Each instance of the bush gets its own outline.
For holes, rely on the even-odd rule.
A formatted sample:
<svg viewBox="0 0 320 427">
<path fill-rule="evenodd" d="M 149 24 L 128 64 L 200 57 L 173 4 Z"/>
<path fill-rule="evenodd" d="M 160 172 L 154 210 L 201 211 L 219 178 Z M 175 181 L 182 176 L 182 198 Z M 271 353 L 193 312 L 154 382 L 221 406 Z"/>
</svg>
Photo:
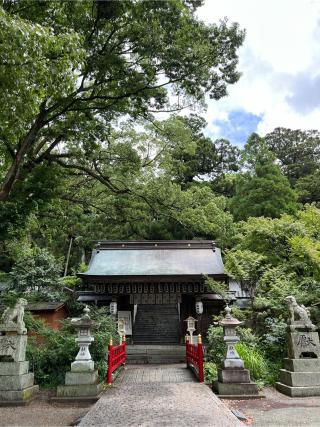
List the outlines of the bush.
<svg viewBox="0 0 320 427">
<path fill-rule="evenodd" d="M 271 362 L 278 364 L 281 364 L 287 353 L 286 336 L 286 332 L 287 324 L 283 321 L 270 318 L 264 318 L 264 329 L 265 333 L 260 337 L 259 342 L 259 347 Z"/>
<path fill-rule="evenodd" d="M 272 385 L 277 380 L 282 361 L 282 351 L 279 359 L 266 358 L 267 350 L 271 350 L 272 346 L 271 341 L 271 331 L 268 331 L 261 339 L 253 334 L 251 329 L 238 327 L 237 333 L 242 341 L 235 345 L 239 355 L 244 362 L 245 368 L 249 369 L 252 377 L 258 384 L 261 387 L 265 385 Z M 212 325 L 209 329 L 208 334 L 208 345 L 206 355 L 206 363 L 213 363 L 215 367 L 220 366 L 226 354 L 226 345 L 223 339 L 223 327 L 216 327 Z M 210 379 L 210 373 L 214 368 L 209 366 L 208 371 L 208 375 Z M 280 341 L 275 343 L 274 351 L 275 353 Z M 281 326 L 278 327 L 282 330 Z M 281 339 L 282 334 L 279 339 Z"/>
<path fill-rule="evenodd" d="M 267 385 L 273 385 L 277 378 L 279 371 L 280 366 L 271 362 L 266 359 L 264 355 L 259 349 L 255 349 L 241 342 L 236 345 L 236 349 L 244 363 L 245 368 L 250 370 L 250 374 L 252 379 L 256 381 L 260 387 Z"/>
<path fill-rule="evenodd" d="M 268 373 L 268 366 L 267 362 L 262 354 L 257 350 L 251 347 L 244 343 L 239 342 L 235 347 L 239 355 L 243 361 L 246 369 L 249 369 L 252 377 L 256 380 L 261 380 L 267 377 Z"/>
<path fill-rule="evenodd" d="M 25 322 L 29 333 L 34 334 L 34 336 L 29 337 L 27 349 L 27 361 L 28 359 L 35 375 L 35 382 L 45 388 L 52 388 L 64 383 L 65 373 L 70 369 L 70 365 L 77 353 L 77 346 L 75 342 L 75 334 L 70 331 L 68 325 L 59 330 L 55 330 L 45 325 L 42 320 L 34 318 L 30 313 L 25 313 Z"/>
<path fill-rule="evenodd" d="M 217 372 L 217 366 L 215 363 L 211 362 L 206 362 L 205 361 L 204 366 L 205 384 L 211 384 L 216 380 L 218 375 Z"/>
<path fill-rule="evenodd" d="M 70 365 L 74 360 L 79 348 L 75 341 L 76 332 L 73 326 L 68 322 L 64 322 L 63 327 L 59 330 L 55 330 L 43 323 L 43 321 L 34 318 L 30 313 L 26 313 L 25 320 L 28 331 L 37 335 L 29 337 L 27 349 L 27 357 L 35 374 L 35 379 L 36 383 L 45 388 L 53 388 L 60 384 L 64 384 L 65 377 L 65 373 L 70 370 Z M 95 340 L 90 347 L 90 352 L 95 363 L 95 366 L 98 371 L 100 381 L 104 381 L 107 371 L 107 359 L 108 345 L 111 335 L 117 339 L 115 320 L 108 313 L 105 307 L 97 309 L 93 307 L 90 314 L 92 319 L 99 323 L 96 330 L 92 331 Z"/>
<path fill-rule="evenodd" d="M 206 360 L 214 363 L 219 366 L 222 362 L 225 356 L 226 351 L 226 347 L 225 343 L 223 339 L 223 328 L 219 326 L 219 327 L 211 325 L 208 330 L 208 345 L 206 349 Z"/>
</svg>

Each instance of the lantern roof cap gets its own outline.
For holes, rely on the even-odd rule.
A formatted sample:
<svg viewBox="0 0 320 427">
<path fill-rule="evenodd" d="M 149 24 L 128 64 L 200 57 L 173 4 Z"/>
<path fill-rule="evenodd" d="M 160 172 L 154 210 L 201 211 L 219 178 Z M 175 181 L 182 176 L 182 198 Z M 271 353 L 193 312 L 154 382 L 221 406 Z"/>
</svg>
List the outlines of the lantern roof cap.
<svg viewBox="0 0 320 427">
<path fill-rule="evenodd" d="M 79 328 L 84 327 L 91 327 L 97 324 L 91 319 L 89 315 L 90 311 L 89 307 L 86 305 L 84 309 L 83 308 L 83 313 L 81 317 L 82 318 L 75 318 L 71 319 L 71 321 L 72 325 Z"/>
<path fill-rule="evenodd" d="M 188 317 L 188 318 L 183 321 L 187 321 L 186 322 L 191 320 L 197 322 L 195 321 L 199 321 L 198 320 L 191 316 Z"/>
<path fill-rule="evenodd" d="M 231 315 L 231 308 L 227 305 L 225 308 L 226 314 L 224 318 L 220 321 L 219 320 L 219 325 L 224 326 L 237 326 L 242 324 L 244 323 L 240 321 Z"/>
</svg>

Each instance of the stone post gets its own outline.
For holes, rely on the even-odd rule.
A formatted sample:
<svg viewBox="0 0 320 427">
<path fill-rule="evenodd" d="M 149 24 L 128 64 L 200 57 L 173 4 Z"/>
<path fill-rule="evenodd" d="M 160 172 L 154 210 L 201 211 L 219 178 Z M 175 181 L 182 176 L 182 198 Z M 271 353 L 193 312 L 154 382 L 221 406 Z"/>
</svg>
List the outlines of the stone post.
<svg viewBox="0 0 320 427">
<path fill-rule="evenodd" d="M 225 310 L 227 315 L 218 323 L 224 328 L 224 340 L 227 346 L 227 350 L 225 358 L 220 369 L 218 369 L 218 380 L 214 384 L 215 390 L 219 393 L 219 397 L 233 399 L 240 398 L 254 398 L 259 397 L 258 388 L 256 384 L 250 380 L 250 374 L 249 370 L 244 368 L 244 364 L 236 350 L 235 344 L 241 340 L 236 334 L 235 328 L 243 323 L 231 316 L 231 308 L 227 305 Z"/>
<path fill-rule="evenodd" d="M 71 371 L 67 372 L 65 376 L 65 385 L 57 386 L 57 397 L 52 399 L 54 401 L 68 401 L 72 402 L 77 401 L 93 402 L 99 399 L 103 384 L 98 382 L 98 374 L 94 367 L 94 362 L 89 351 L 89 347 L 94 340 L 94 338 L 91 334 L 91 329 L 94 325 L 94 323 L 90 318 L 89 313 L 90 311 L 87 305 L 82 312 L 84 313 L 80 319 L 72 319 L 72 323 L 78 331 L 78 335 L 75 340 L 79 346 L 79 350 L 74 362 L 71 363 Z"/>
<path fill-rule="evenodd" d="M 281 392 L 291 397 L 297 397 L 320 396 L 320 347 L 318 334 L 315 330 L 315 325 L 312 324 L 308 310 L 303 306 L 299 306 L 293 296 L 285 297 L 285 301 L 289 307 L 290 317 L 288 321 L 287 335 L 288 353 L 288 357 L 284 359 L 284 369 L 280 369 L 280 380 L 276 384 L 276 388 Z"/>
<path fill-rule="evenodd" d="M 29 363 L 25 358 L 27 342 L 27 331 L 23 322 L 24 308 L 28 303 L 24 298 L 19 298 L 14 308 L 6 308 L 2 316 L 0 323 L 0 406 L 19 406 L 28 404 L 37 394 L 39 389 L 38 385 L 34 385 L 34 374 L 29 372 Z"/>
</svg>

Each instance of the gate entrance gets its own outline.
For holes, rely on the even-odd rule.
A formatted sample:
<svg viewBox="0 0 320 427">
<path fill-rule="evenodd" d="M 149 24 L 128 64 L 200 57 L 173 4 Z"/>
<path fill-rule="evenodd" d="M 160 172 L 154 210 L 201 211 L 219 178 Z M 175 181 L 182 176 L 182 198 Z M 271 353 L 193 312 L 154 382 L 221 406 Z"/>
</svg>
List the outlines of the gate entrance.
<svg viewBox="0 0 320 427">
<path fill-rule="evenodd" d="M 180 322 L 177 304 L 142 304 L 137 307 L 137 311 L 133 331 L 133 344 L 178 344 L 180 341 L 181 332 L 180 327 Z"/>
</svg>

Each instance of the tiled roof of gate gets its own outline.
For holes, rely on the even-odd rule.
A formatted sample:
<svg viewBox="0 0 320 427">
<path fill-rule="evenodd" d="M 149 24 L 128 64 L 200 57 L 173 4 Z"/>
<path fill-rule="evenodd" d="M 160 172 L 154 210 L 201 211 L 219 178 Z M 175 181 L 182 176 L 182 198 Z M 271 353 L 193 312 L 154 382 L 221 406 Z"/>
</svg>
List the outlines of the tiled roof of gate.
<svg viewBox="0 0 320 427">
<path fill-rule="evenodd" d="M 220 249 L 215 247 L 213 242 L 209 241 L 171 241 L 139 242 L 110 242 L 101 242 L 93 252 L 88 270 L 84 273 L 78 275 L 84 278 L 87 276 L 143 276 L 190 275 L 224 275 L 224 268 Z"/>
</svg>

